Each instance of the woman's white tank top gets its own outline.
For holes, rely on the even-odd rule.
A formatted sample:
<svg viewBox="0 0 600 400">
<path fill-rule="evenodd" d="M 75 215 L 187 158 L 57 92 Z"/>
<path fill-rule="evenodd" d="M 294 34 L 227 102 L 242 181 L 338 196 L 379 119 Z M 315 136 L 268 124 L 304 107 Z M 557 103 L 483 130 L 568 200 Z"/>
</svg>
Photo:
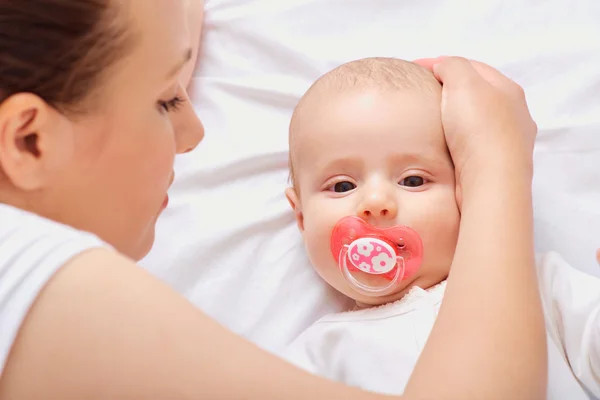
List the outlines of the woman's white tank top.
<svg viewBox="0 0 600 400">
<path fill-rule="evenodd" d="M 0 204 L 0 375 L 2 374 L 6 361 L 18 331 L 35 299 L 54 274 L 73 257 L 89 249 L 109 246 L 93 235 L 89 234 L 7 205 Z"/>
</svg>

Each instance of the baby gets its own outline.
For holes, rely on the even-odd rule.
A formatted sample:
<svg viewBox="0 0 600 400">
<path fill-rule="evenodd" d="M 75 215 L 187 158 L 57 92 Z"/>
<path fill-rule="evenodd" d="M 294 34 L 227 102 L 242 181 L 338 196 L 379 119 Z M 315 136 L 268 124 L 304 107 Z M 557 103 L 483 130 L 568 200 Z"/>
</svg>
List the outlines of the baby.
<svg viewBox="0 0 600 400">
<path fill-rule="evenodd" d="M 350 62 L 332 70 L 314 83 L 297 105 L 290 124 L 290 162 L 292 185 L 285 192 L 294 211 L 311 263 L 322 278 L 339 291 L 356 301 L 356 308 L 348 312 L 325 316 L 297 338 L 286 350 L 284 356 L 292 362 L 314 373 L 373 391 L 392 394 L 402 393 L 436 318 L 444 295 L 445 283 L 454 255 L 460 221 L 453 164 L 445 142 L 441 119 L 441 86 L 431 73 L 418 65 L 397 59 L 373 58 Z M 571 268 L 555 253 L 538 258 L 539 276 L 547 323 L 550 364 L 549 399 L 582 399 L 600 395 L 600 281 Z M 339 258 L 331 243 L 332 233 L 338 231 L 339 222 L 350 216 L 355 217 L 352 223 L 377 237 L 386 228 L 405 226 L 418 235 L 406 252 L 402 252 L 404 244 L 398 242 L 401 273 L 367 273 L 357 265 L 347 268 L 345 252 Z M 375 249 L 370 243 L 365 252 L 352 255 L 357 259 Z M 419 262 L 416 268 L 410 268 L 410 258 Z"/>
</svg>

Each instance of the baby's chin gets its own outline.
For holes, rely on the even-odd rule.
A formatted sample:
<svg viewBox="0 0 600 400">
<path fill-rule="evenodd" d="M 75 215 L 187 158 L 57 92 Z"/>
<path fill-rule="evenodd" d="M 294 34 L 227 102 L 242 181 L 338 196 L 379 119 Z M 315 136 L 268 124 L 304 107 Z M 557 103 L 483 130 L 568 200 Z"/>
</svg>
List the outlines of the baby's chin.
<svg viewBox="0 0 600 400">
<path fill-rule="evenodd" d="M 359 308 L 367 308 L 374 307 L 401 300 L 415 285 L 425 290 L 430 288 L 441 282 L 447 278 L 449 267 L 445 268 L 421 268 L 413 274 L 402 280 L 387 292 L 382 295 L 376 296 L 372 296 L 366 295 L 354 289 L 344 278 L 338 268 L 333 268 L 329 265 L 324 268 L 316 268 L 317 273 L 331 286 L 344 295 L 354 300 Z M 372 286 L 382 287 L 380 285 L 387 285 L 390 281 L 384 282 L 379 277 L 372 277 L 367 281 L 361 281 Z"/>
<path fill-rule="evenodd" d="M 361 309 L 374 307 L 394 302 L 405 296 L 415 284 L 416 278 L 409 278 L 409 279 L 402 281 L 388 293 L 378 296 L 371 296 L 365 295 L 355 290 L 348 286 L 344 293 L 347 296 L 355 300 L 358 308 Z"/>
<path fill-rule="evenodd" d="M 447 278 L 447 272 L 441 273 L 437 274 L 424 274 L 422 275 L 418 273 L 408 279 L 404 280 L 389 293 L 378 297 L 364 295 L 354 290 L 348 286 L 344 292 L 345 295 L 355 300 L 358 308 L 367 308 L 379 306 L 399 300 L 407 294 L 412 288 L 416 286 L 426 290 L 438 284 Z"/>
</svg>

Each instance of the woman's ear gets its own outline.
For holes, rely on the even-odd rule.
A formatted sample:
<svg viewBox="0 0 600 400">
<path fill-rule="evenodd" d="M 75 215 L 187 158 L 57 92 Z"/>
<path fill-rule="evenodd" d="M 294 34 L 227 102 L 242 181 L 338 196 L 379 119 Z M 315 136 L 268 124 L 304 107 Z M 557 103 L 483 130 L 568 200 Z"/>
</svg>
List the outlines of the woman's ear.
<svg viewBox="0 0 600 400">
<path fill-rule="evenodd" d="M 27 93 L 22 93 L 12 96 L 0 104 L 0 167 L 10 182 L 16 187 L 22 190 L 31 191 L 43 188 L 56 172 L 57 167 L 65 162 L 65 157 L 72 149 L 72 138 L 66 118 L 36 95 Z"/>
<path fill-rule="evenodd" d="M 291 187 L 285 189 L 285 194 L 288 201 L 294 212 L 299 230 L 302 232 L 304 231 L 303 219 L 303 215 L 299 198 L 295 189 Z"/>
</svg>

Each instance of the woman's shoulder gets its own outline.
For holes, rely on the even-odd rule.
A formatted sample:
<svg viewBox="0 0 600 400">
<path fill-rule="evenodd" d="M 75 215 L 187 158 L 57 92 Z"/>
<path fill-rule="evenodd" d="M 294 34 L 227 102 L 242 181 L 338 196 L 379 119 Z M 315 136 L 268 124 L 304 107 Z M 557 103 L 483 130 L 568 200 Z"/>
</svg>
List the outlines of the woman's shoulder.
<svg viewBox="0 0 600 400">
<path fill-rule="evenodd" d="M 40 270 L 56 269 L 74 256 L 89 248 L 110 247 L 94 235 L 17 208 L 0 204 L 0 276 L 6 285 L 6 270 L 18 269 L 22 275 L 33 269 Z"/>
<path fill-rule="evenodd" d="M 34 239 L 53 234 L 59 236 L 55 239 L 68 238 L 79 238 L 102 243 L 97 237 L 89 233 L 81 231 L 69 226 L 54 221 L 24 210 L 0 203 L 0 245 L 9 240 L 12 242 L 14 238 L 21 239 L 25 239 L 21 235 Z"/>
<path fill-rule="evenodd" d="M 0 325 L 2 329 L 0 336 L 0 373 L 17 332 L 28 311 L 40 292 L 59 269 L 77 256 L 91 249 L 109 247 L 96 236 L 7 205 L 0 204 Z"/>
</svg>

